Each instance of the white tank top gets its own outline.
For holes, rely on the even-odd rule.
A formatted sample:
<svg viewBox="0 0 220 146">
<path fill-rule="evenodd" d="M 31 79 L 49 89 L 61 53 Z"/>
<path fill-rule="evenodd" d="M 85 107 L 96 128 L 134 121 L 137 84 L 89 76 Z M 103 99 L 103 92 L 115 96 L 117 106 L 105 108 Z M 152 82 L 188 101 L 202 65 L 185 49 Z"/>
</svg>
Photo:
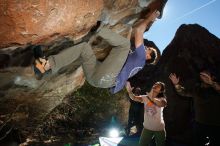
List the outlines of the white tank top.
<svg viewBox="0 0 220 146">
<path fill-rule="evenodd" d="M 151 101 L 147 100 L 147 103 L 144 103 L 144 110 L 145 108 L 144 117 L 144 121 L 143 125 L 145 129 L 148 129 L 154 131 L 160 131 L 164 130 L 165 126 L 163 116 L 163 111 L 164 107 L 159 107 L 152 103 Z"/>
</svg>

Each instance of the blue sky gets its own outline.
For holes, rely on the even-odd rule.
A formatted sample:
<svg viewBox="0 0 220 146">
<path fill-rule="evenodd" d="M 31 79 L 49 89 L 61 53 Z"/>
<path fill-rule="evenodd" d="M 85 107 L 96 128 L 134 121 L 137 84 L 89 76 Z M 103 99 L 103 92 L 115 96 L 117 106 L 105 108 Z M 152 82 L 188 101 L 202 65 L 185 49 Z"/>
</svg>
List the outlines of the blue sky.
<svg viewBox="0 0 220 146">
<path fill-rule="evenodd" d="M 220 0 L 180 0 L 168 0 L 168 1 L 165 7 L 162 19 L 157 20 L 153 25 L 149 31 L 144 34 L 144 38 L 145 37 L 150 40 L 154 41 L 161 51 L 162 52 L 171 41 L 172 40 L 174 36 L 176 31 L 181 24 L 194 24 L 196 23 L 204 27 L 210 31 L 213 34 L 220 38 L 220 22 L 219 18 L 220 12 Z"/>
</svg>

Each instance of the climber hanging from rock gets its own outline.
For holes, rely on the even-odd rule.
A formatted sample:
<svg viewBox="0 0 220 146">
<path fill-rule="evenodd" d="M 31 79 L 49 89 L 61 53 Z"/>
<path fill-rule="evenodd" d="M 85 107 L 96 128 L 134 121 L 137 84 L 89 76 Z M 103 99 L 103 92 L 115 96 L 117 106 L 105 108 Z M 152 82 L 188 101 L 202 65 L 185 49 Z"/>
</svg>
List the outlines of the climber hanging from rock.
<svg viewBox="0 0 220 146">
<path fill-rule="evenodd" d="M 156 10 L 154 12 L 146 14 L 145 16 L 138 20 L 136 24 L 130 29 L 131 35 L 131 40 L 133 40 L 135 49 L 132 53 L 130 50 L 131 46 L 130 43 L 130 39 L 123 37 L 107 28 L 99 26 L 97 30 L 95 36 L 100 37 L 107 42 L 112 46 L 112 50 L 107 57 L 103 62 L 98 61 L 90 45 L 86 42 L 81 43 L 77 45 L 67 48 L 56 55 L 52 55 L 46 58 L 42 54 L 42 50 L 40 45 L 34 48 L 35 54 L 41 54 L 39 55 L 35 55 L 34 71 L 36 76 L 42 76 L 49 71 L 55 73 L 63 67 L 68 65 L 78 59 L 80 59 L 85 76 L 87 81 L 93 86 L 101 88 L 110 88 L 112 93 L 116 93 L 122 89 L 123 89 L 128 79 L 133 76 L 144 67 L 145 63 L 155 63 L 155 60 L 157 60 L 157 50 L 151 47 L 144 46 L 143 37 L 144 32 L 149 29 L 152 24 L 160 14 L 160 12 Z"/>
</svg>

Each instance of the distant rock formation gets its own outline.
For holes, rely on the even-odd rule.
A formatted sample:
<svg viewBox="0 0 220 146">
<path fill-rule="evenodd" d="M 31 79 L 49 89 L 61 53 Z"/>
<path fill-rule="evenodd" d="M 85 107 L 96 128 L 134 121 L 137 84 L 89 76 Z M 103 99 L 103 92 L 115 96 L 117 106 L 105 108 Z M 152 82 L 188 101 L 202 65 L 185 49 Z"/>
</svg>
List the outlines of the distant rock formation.
<svg viewBox="0 0 220 146">
<path fill-rule="evenodd" d="M 192 122 L 193 112 L 192 103 L 191 99 L 187 98 L 181 98 L 177 95 L 173 86 L 168 77 L 170 73 L 175 73 L 180 76 L 185 86 L 192 87 L 199 79 L 199 73 L 203 68 L 210 67 L 215 70 L 220 80 L 220 39 L 215 36 L 203 27 L 197 24 L 184 25 L 186 24 L 180 26 L 176 33 L 174 38 L 168 46 L 164 50 L 161 58 L 156 66 L 148 65 L 131 80 L 134 86 L 142 87 L 145 91 L 149 91 L 152 86 L 154 82 L 159 81 L 165 82 L 166 86 L 166 94 L 168 102 L 168 106 L 164 109 L 164 115 L 166 126 L 167 137 L 180 142 L 186 143 L 190 143 L 192 139 Z"/>
</svg>

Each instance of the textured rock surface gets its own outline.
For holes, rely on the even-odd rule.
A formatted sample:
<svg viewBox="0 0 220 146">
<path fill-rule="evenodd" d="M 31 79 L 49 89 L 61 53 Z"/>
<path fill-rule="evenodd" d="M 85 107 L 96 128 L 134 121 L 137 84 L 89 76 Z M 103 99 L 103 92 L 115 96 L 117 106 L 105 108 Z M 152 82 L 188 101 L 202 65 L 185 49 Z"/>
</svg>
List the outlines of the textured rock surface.
<svg viewBox="0 0 220 146">
<path fill-rule="evenodd" d="M 166 86 L 166 94 L 168 102 L 168 106 L 164 109 L 164 115 L 166 126 L 167 137 L 179 142 L 186 143 L 190 143 L 192 140 L 192 120 L 193 112 L 192 103 L 191 99 L 181 97 L 177 95 L 173 86 L 168 77 L 170 73 L 174 72 L 181 77 L 181 81 L 183 82 L 185 87 L 192 87 L 199 79 L 199 73 L 202 68 L 209 67 L 213 68 L 217 73 L 219 80 L 220 78 L 220 60 L 219 56 L 220 52 L 220 39 L 213 35 L 204 28 L 198 25 L 194 24 L 195 25 L 182 25 L 177 31 L 174 38 L 170 44 L 166 47 L 160 60 L 156 66 L 148 66 L 142 71 L 137 74 L 135 78 L 131 79 L 134 86 L 140 86 L 148 92 L 154 82 L 159 81 L 165 82 Z"/>
<path fill-rule="evenodd" d="M 49 42 L 52 40 L 65 36 L 71 37 L 74 39 L 78 39 L 87 34 L 90 29 L 96 22 L 100 18 L 105 24 L 114 25 L 120 22 L 125 24 L 132 23 L 136 20 L 138 16 L 137 14 L 141 12 L 143 8 L 149 6 L 147 11 L 152 11 L 158 9 L 161 11 L 167 0 L 134 0 L 130 1 L 124 0 L 87 0 L 81 1 L 73 0 L 61 1 L 57 0 L 53 1 L 52 0 L 18 1 L 14 0 L 10 1 L 4 1 L 0 1 L 1 10 L 0 8 L 0 49 L 7 46 L 32 44 Z"/>
<path fill-rule="evenodd" d="M 68 35 L 72 35 L 76 37 L 79 37 L 87 32 L 91 26 L 95 24 L 103 8 L 103 0 L 85 0 L 81 1 L 73 0 L 62 1 L 58 0 L 53 1 L 49 0 L 45 1 L 44 0 L 28 1 L 19 1 L 13 0 L 11 1 L 0 1 L 0 7 L 1 5 L 0 14 L 0 43 L 1 41 L 0 47 L 5 46 L 16 44 L 23 44 L 41 42 L 45 42 L 45 40 L 53 39 L 60 36 Z"/>
</svg>

